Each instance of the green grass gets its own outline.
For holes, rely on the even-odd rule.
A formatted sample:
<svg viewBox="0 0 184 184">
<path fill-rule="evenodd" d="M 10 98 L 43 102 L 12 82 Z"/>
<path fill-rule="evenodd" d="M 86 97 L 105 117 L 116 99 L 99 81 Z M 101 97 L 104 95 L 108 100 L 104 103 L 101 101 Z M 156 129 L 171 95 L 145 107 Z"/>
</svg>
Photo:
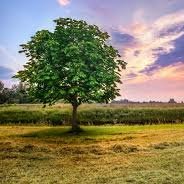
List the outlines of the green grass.
<svg viewBox="0 0 184 184">
<path fill-rule="evenodd" d="M 84 184 L 99 183 L 122 184 L 126 183 L 141 184 L 184 184 L 184 124 L 170 124 L 162 125 L 128 126 L 82 126 L 84 131 L 80 134 L 76 136 L 68 134 L 69 127 L 27 126 L 0 126 L 0 183 L 5 184 L 24 183 L 32 183 L 34 184 L 41 183 L 45 184 L 50 183 L 74 184 L 72 183 Z"/>
<path fill-rule="evenodd" d="M 112 104 L 108 105 L 98 104 L 84 104 L 79 107 L 78 114 L 78 120 L 80 124 L 85 125 L 93 125 L 116 124 L 124 124 L 128 125 L 141 124 L 149 124 L 172 123 L 179 123 L 184 122 L 184 104 L 138 104 L 118 105 Z M 71 106 L 67 104 L 58 104 L 52 107 L 42 108 L 42 105 L 29 104 L 31 105 L 6 105 L 0 106 L 0 125 L 15 124 L 32 124 L 43 125 L 41 124 L 50 125 L 62 125 L 60 124 L 68 125 L 71 119 Z"/>
</svg>

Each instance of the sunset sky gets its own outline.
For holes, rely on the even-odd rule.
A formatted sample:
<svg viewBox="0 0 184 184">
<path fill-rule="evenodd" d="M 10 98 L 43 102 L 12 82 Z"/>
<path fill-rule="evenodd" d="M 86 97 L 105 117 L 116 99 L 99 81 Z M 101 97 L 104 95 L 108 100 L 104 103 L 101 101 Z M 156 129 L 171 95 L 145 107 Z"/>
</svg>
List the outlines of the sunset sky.
<svg viewBox="0 0 184 184">
<path fill-rule="evenodd" d="M 103 30 L 108 32 L 111 37 L 111 44 L 118 49 L 121 54 L 123 59 L 128 63 L 126 71 L 123 72 L 122 77 L 123 85 L 120 86 L 121 90 L 121 98 L 128 98 L 129 100 L 144 101 L 154 100 L 161 101 L 168 101 L 171 97 L 178 101 L 184 101 L 184 0 L 0 0 L 0 7 L 0 79 L 9 87 L 15 82 L 10 77 L 23 67 L 22 66 L 26 61 L 24 55 L 17 53 L 20 49 L 19 45 L 27 42 L 36 31 L 43 29 L 53 30 L 54 26 L 53 20 L 59 17 L 68 17 L 85 20 L 90 24 L 96 24 Z"/>
</svg>

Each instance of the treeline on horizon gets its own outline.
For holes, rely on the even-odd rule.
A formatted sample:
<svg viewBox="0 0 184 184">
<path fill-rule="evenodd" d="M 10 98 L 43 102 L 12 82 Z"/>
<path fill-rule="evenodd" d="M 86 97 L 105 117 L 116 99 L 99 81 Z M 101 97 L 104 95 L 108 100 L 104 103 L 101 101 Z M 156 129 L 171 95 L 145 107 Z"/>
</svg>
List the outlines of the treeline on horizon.
<svg viewBox="0 0 184 184">
<path fill-rule="evenodd" d="M 10 88 L 5 87 L 5 86 L 1 80 L 0 83 L 0 104 L 27 104 L 38 103 L 38 101 L 33 100 L 29 95 L 25 84 L 21 82 L 20 83 L 16 85 L 12 85 L 12 87 Z M 123 104 L 140 103 L 152 103 L 150 104 L 157 103 L 167 103 L 167 102 L 157 101 L 153 101 L 151 100 L 147 102 L 148 101 L 139 102 L 141 101 L 131 101 L 127 99 L 122 99 L 118 100 L 114 100 L 110 103 L 115 104 Z M 178 103 L 173 99 L 175 98 L 168 99 L 168 103 Z M 183 101 L 180 103 L 184 103 Z"/>
<path fill-rule="evenodd" d="M 85 104 L 79 109 L 78 116 L 78 120 L 81 125 L 93 125 L 116 124 L 123 124 L 130 125 L 139 124 L 143 125 L 148 124 L 176 123 L 180 123 L 184 121 L 184 105 L 176 103 L 174 99 L 170 99 L 168 103 L 149 101 L 151 102 L 134 102 L 124 99 L 125 100 L 113 101 L 108 105 L 102 104 Z M 26 86 L 22 83 L 17 84 L 19 85 L 14 85 L 10 88 L 6 88 L 2 82 L 0 82 L 0 104 L 2 104 L 0 110 L 0 124 L 35 124 L 40 125 L 44 124 L 49 125 L 69 125 L 71 118 L 71 106 L 68 104 L 63 104 L 62 102 L 52 107 L 42 108 L 44 106 L 34 101 L 29 97 L 28 92 Z"/>
<path fill-rule="evenodd" d="M 19 84 L 15 85 L 14 85 L 10 88 L 5 87 L 4 83 L 1 80 L 0 82 L 0 104 L 19 104 L 32 103 L 33 101 L 29 96 L 27 90 L 26 91 L 26 86 L 24 84 L 20 82 Z"/>
<path fill-rule="evenodd" d="M 169 102 L 157 101 L 152 100 L 148 101 L 141 101 L 143 102 L 137 101 L 133 101 L 126 99 L 114 100 L 110 103 L 117 104 L 132 104 L 137 103 L 137 104 L 141 103 L 145 104 L 143 103 L 150 103 L 151 104 L 158 103 L 162 104 L 160 103 L 168 103 L 173 104 L 178 103 L 180 102 L 175 101 L 175 99 L 173 98 L 171 98 L 167 101 Z M 179 103 L 184 103 L 183 101 L 182 101 Z"/>
</svg>

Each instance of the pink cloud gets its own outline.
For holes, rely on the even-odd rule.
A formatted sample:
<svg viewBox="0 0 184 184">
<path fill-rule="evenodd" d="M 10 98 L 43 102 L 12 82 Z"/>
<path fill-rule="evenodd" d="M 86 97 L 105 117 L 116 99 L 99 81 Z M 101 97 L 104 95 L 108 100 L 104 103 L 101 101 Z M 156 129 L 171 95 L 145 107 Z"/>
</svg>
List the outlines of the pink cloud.
<svg viewBox="0 0 184 184">
<path fill-rule="evenodd" d="M 68 6 L 66 5 L 70 4 L 70 0 L 58 0 L 58 3 L 62 6 Z"/>
<path fill-rule="evenodd" d="M 151 100 L 160 101 L 167 101 L 171 98 L 175 98 L 178 102 L 183 101 L 184 101 L 184 95 L 183 97 L 184 87 L 183 83 L 184 79 L 184 64 L 183 62 L 179 62 L 172 65 L 162 68 L 158 69 L 156 72 L 149 76 L 145 74 L 139 74 L 131 79 L 129 79 L 124 73 L 123 80 L 123 85 L 121 89 L 122 98 L 127 98 L 135 101 L 139 100 L 142 101 L 146 100 L 147 101 Z"/>
<path fill-rule="evenodd" d="M 164 53 L 168 53 L 172 52 L 175 48 L 174 41 L 184 35 L 184 29 L 179 29 L 171 32 L 167 35 L 167 30 L 171 30 L 178 26 L 184 24 L 184 11 L 179 11 L 159 18 L 151 23 L 148 23 L 142 20 L 141 17 L 144 13 L 138 13 L 140 21 L 135 22 L 135 21 L 125 27 L 119 27 L 119 31 L 123 34 L 127 33 L 133 36 L 137 40 L 137 44 L 126 48 L 122 44 L 122 49 L 124 54 L 123 59 L 128 63 L 126 71 L 122 74 L 123 85 L 119 87 L 121 88 L 121 98 L 127 98 L 131 100 L 138 101 L 136 100 L 145 101 L 153 100 L 158 101 L 167 101 L 171 98 L 174 98 L 178 101 L 184 101 L 184 87 L 183 83 L 184 79 L 184 65 L 183 61 L 163 67 L 164 66 L 159 66 L 149 74 L 142 72 L 148 67 L 154 65 L 158 58 L 160 54 Z M 159 54 L 154 54 L 159 47 L 163 49 L 158 50 Z"/>
<path fill-rule="evenodd" d="M 159 51 L 160 53 L 158 54 L 166 53 L 170 53 L 175 47 L 173 41 L 177 39 L 183 35 L 184 31 L 172 32 L 172 33 L 165 36 L 161 36 L 160 33 L 166 29 L 166 30 L 174 27 L 178 25 L 183 25 L 184 21 L 184 11 L 181 11 L 161 17 L 155 21 L 150 24 L 147 23 L 142 20 L 145 19 L 140 17 L 144 15 L 142 11 L 141 11 L 136 14 L 137 15 L 138 13 L 140 21 L 138 22 L 133 21 L 133 23 L 125 27 L 119 27 L 119 31 L 123 34 L 127 33 L 133 36 L 136 40 L 136 44 L 129 46 L 128 44 L 126 47 L 122 45 L 121 49 L 123 50 L 123 59 L 128 62 L 126 74 L 133 73 L 139 76 L 145 68 L 155 63 L 159 56 L 155 54 L 155 50 L 159 48 L 163 49 Z M 140 54 L 135 54 L 135 53 L 139 53 Z"/>
</svg>

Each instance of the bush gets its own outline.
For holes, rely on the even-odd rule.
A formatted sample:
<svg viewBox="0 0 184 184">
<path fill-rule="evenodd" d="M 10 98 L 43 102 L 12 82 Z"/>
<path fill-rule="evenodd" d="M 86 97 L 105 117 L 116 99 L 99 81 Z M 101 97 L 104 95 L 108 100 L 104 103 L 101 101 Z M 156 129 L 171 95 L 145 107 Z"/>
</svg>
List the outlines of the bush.
<svg viewBox="0 0 184 184">
<path fill-rule="evenodd" d="M 88 124 L 92 125 L 115 124 L 124 124 L 129 125 L 138 124 L 143 125 L 147 124 L 174 123 L 179 123 L 184 122 L 184 107 L 176 108 L 178 107 L 168 108 L 161 108 L 157 107 L 151 108 L 146 108 L 134 107 L 134 108 L 101 106 L 88 105 L 81 108 L 79 108 L 78 115 L 78 120 L 80 124 L 84 125 L 88 125 Z M 71 109 L 67 106 L 58 106 L 43 108 L 39 105 L 12 105 L 8 106 L 0 106 L 0 124 L 19 124 L 17 123 L 25 124 L 37 124 L 60 125 L 64 124 L 66 125 L 70 123 L 71 115 Z"/>
</svg>

